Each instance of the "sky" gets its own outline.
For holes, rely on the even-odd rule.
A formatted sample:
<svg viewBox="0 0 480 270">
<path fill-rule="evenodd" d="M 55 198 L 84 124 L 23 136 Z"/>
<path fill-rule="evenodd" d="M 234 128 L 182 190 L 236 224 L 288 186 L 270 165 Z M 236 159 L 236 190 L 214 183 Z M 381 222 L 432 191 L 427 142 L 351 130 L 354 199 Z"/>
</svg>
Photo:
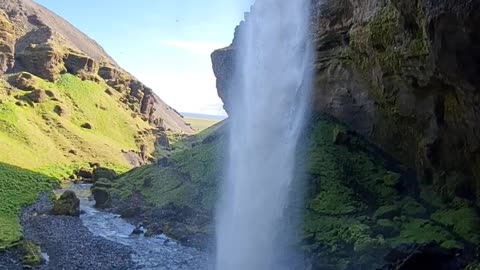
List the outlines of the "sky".
<svg viewBox="0 0 480 270">
<path fill-rule="evenodd" d="M 134 1 L 116 0 L 85 0 L 79 1 L 35 0 L 40 4 L 64 18 L 80 30 L 98 42 L 119 65 L 155 91 L 163 100 L 180 112 L 184 112 L 217 115 L 225 115 L 222 102 L 217 95 L 214 76 L 211 66 L 210 54 L 215 49 L 227 46 L 231 43 L 235 27 L 243 18 L 244 12 L 248 10 L 253 0 L 138 0 Z"/>
</svg>

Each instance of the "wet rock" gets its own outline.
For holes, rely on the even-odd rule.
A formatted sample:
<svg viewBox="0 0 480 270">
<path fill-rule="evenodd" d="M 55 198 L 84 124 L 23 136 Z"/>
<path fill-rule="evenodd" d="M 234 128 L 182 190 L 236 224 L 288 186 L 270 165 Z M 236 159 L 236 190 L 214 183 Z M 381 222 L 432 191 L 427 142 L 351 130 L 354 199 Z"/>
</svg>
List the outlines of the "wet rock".
<svg viewBox="0 0 480 270">
<path fill-rule="evenodd" d="M 144 211 L 140 208 L 142 207 L 131 206 L 133 207 L 128 207 L 119 211 L 119 215 L 120 214 L 122 218 L 133 218 L 141 214 Z"/>
<path fill-rule="evenodd" d="M 65 191 L 55 203 L 53 209 L 53 215 L 77 216 L 77 218 L 80 214 L 80 201 L 77 197 L 76 194 L 72 191 Z"/>
<path fill-rule="evenodd" d="M 142 225 L 139 225 L 132 231 L 131 235 L 140 235 L 144 234 L 144 230 Z"/>
<path fill-rule="evenodd" d="M 107 208 L 111 207 L 111 197 L 109 192 L 107 188 L 101 187 L 94 187 L 92 190 L 92 194 L 96 202 L 95 207 L 100 208 Z"/>
<path fill-rule="evenodd" d="M 35 267 L 39 266 L 42 262 L 42 253 L 40 247 L 34 243 L 30 241 L 24 241 L 21 245 L 21 251 L 23 255 L 22 257 L 22 261 L 25 267 Z"/>
</svg>

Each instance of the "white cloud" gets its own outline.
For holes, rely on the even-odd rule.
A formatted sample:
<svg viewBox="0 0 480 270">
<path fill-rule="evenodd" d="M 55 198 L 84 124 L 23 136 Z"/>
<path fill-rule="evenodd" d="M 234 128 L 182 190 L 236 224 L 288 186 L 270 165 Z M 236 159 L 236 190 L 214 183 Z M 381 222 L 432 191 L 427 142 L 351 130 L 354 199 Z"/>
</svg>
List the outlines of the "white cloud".
<svg viewBox="0 0 480 270">
<path fill-rule="evenodd" d="M 167 72 L 145 71 L 140 74 L 139 79 L 154 90 L 166 103 L 173 107 L 178 111 L 183 112 L 197 113 L 213 115 L 227 115 L 223 109 L 223 104 L 221 100 L 218 96 L 215 84 L 215 78 L 211 71 L 201 72 Z"/>
<path fill-rule="evenodd" d="M 218 49 L 224 47 L 228 45 L 223 42 L 201 41 L 197 41 L 175 40 L 163 40 L 160 42 L 163 46 L 167 46 L 172 47 L 186 51 L 191 53 L 200 54 L 208 54 L 208 55 L 216 49 Z"/>
</svg>

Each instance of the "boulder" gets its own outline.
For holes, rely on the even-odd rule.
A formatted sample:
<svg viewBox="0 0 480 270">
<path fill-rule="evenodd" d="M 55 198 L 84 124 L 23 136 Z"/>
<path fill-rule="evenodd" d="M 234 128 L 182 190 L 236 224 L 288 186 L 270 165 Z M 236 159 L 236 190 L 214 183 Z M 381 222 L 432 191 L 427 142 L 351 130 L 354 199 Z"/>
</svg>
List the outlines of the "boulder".
<svg viewBox="0 0 480 270">
<path fill-rule="evenodd" d="M 25 94 L 25 99 L 34 103 L 42 103 L 48 100 L 49 98 L 49 97 L 46 92 L 47 91 L 41 90 L 33 90 L 32 92 L 26 95 Z"/>
<path fill-rule="evenodd" d="M 79 169 L 76 173 L 77 176 L 82 178 L 93 179 L 93 174 L 92 170 L 87 169 L 83 168 L 81 169 Z"/>
<path fill-rule="evenodd" d="M 75 193 L 72 191 L 66 190 L 54 204 L 53 213 L 55 215 L 76 216 L 78 217 L 80 214 L 80 201 L 77 197 Z"/>
<path fill-rule="evenodd" d="M 106 208 L 111 207 L 111 197 L 108 188 L 102 187 L 93 187 L 92 189 L 92 193 L 95 201 L 96 201 L 95 207 L 100 208 Z"/>
<path fill-rule="evenodd" d="M 30 241 L 23 241 L 20 247 L 20 250 L 22 254 L 22 262 L 24 266 L 26 269 L 39 266 L 42 262 L 42 255 L 41 248 L 37 245 L 34 243 Z"/>
<path fill-rule="evenodd" d="M 94 73 L 95 71 L 95 61 L 89 57 L 85 55 L 79 54 L 81 53 L 70 52 L 65 58 L 64 63 L 68 73 L 70 73 L 76 75 L 80 74 L 82 72 L 90 73 Z"/>
<path fill-rule="evenodd" d="M 115 179 L 117 177 L 117 173 L 113 170 L 106 168 L 102 167 L 98 167 L 94 169 L 92 173 L 93 175 L 93 181 L 95 182 L 100 179 L 102 178 L 106 179 L 111 180 Z"/>
<path fill-rule="evenodd" d="M 110 180 L 103 178 L 99 178 L 101 179 L 96 180 L 93 186 L 93 188 L 99 187 L 100 188 L 105 188 L 107 189 L 112 187 L 112 182 L 111 184 Z"/>
<path fill-rule="evenodd" d="M 18 74 L 11 76 L 8 80 L 9 83 L 13 86 L 21 90 L 28 91 L 32 91 L 40 89 L 38 85 L 38 81 L 36 80 L 39 79 L 35 77 L 31 74 L 26 72 L 22 72 Z"/>
<path fill-rule="evenodd" d="M 84 129 L 92 130 L 91 129 L 93 128 L 91 124 L 89 123 L 85 123 L 80 126 Z"/>
</svg>

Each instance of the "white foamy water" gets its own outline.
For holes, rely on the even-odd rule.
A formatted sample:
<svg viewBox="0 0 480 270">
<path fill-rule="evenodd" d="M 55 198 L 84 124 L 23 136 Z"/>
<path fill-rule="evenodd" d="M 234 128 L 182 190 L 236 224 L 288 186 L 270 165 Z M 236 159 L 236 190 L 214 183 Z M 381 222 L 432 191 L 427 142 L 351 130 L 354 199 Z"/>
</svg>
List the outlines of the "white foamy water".
<svg viewBox="0 0 480 270">
<path fill-rule="evenodd" d="M 240 32 L 237 42 L 236 73 L 233 88 L 229 91 L 230 109 L 230 131 L 226 180 L 223 186 L 221 199 L 218 206 L 216 270 L 254 270 L 293 269 L 292 265 L 285 261 L 285 255 L 295 250 L 287 250 L 283 235 L 293 235 L 292 231 L 285 231 L 286 214 L 289 192 L 294 184 L 295 154 L 298 139 L 303 127 L 309 97 L 311 57 L 308 38 L 309 0 L 258 0 Z"/>
</svg>

